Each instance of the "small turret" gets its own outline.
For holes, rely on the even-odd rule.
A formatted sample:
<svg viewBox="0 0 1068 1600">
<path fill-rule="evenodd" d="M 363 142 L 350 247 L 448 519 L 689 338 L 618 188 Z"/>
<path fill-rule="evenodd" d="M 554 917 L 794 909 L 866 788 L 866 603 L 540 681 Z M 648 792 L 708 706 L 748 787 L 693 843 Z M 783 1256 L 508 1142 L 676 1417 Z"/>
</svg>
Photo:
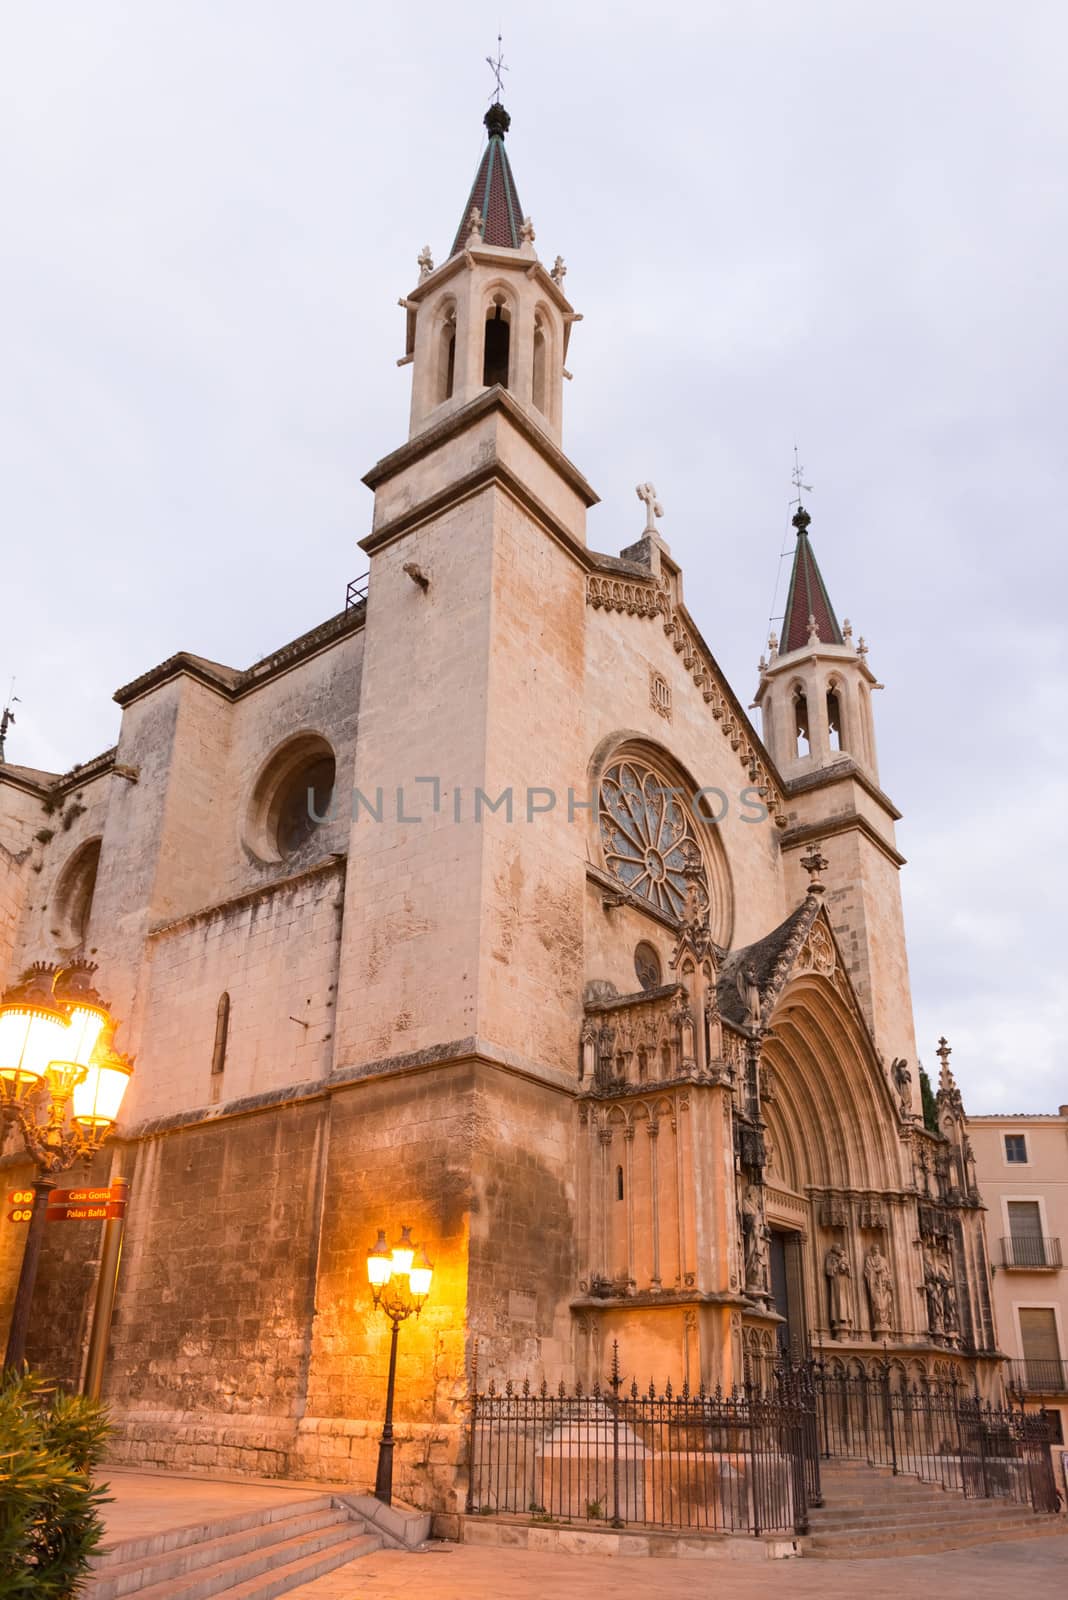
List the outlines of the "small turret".
<svg viewBox="0 0 1068 1600">
<path fill-rule="evenodd" d="M 505 142 L 511 118 L 499 102 L 486 113 L 487 142 L 446 262 L 435 269 L 428 246 L 418 256 L 420 275 L 416 288 L 400 302 L 408 314 L 406 353 L 400 364 L 413 363 L 410 437 L 415 437 L 496 384 L 509 391 L 531 418 L 558 444 L 561 436 L 564 365 L 572 322 L 579 320 L 562 291 L 566 269 L 560 256 L 548 271 L 537 256 L 533 223 L 522 212 Z"/>
</svg>

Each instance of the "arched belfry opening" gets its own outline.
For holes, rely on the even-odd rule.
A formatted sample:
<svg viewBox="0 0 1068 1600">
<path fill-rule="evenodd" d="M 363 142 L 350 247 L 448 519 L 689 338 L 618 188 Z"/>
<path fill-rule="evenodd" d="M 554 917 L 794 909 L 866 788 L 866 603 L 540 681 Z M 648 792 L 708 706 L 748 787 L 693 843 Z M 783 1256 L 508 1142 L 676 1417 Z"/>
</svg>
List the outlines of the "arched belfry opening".
<svg viewBox="0 0 1068 1600">
<path fill-rule="evenodd" d="M 510 313 L 502 296 L 497 295 L 488 310 L 485 327 L 483 373 L 483 383 L 487 388 L 497 384 L 507 389 L 509 381 L 510 335 Z"/>
<path fill-rule="evenodd" d="M 437 390 L 436 400 L 439 404 L 451 399 L 454 391 L 456 346 L 456 314 L 454 306 L 449 306 L 442 319 L 438 340 Z"/>
<path fill-rule="evenodd" d="M 796 754 L 800 758 L 810 755 L 812 747 L 807 696 L 802 689 L 798 688 L 794 696 Z"/>
<path fill-rule="evenodd" d="M 845 751 L 845 745 L 840 692 L 833 682 L 827 692 L 826 701 L 829 747 L 833 752 Z"/>
<path fill-rule="evenodd" d="M 547 338 L 541 314 L 536 317 L 533 344 L 532 397 L 535 408 L 546 417 L 549 411 L 549 398 L 547 365 L 548 361 Z"/>
</svg>

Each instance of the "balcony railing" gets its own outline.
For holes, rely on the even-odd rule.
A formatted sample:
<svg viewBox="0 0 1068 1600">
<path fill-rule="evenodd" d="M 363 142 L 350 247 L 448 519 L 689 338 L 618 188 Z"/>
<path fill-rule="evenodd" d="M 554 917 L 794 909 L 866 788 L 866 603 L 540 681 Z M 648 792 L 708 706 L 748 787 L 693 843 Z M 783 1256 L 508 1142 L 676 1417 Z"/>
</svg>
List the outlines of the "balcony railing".
<svg viewBox="0 0 1068 1600">
<path fill-rule="evenodd" d="M 346 611 L 366 601 L 368 591 L 369 573 L 364 573 L 359 577 L 349 581 L 346 590 Z"/>
<path fill-rule="evenodd" d="M 1068 1362 L 1057 1359 L 1022 1359 L 1009 1362 L 1010 1374 L 1009 1380 L 1013 1389 L 1023 1394 L 1058 1395 L 1068 1393 Z"/>
<path fill-rule="evenodd" d="M 1002 1268 L 1024 1270 L 1054 1270 L 1062 1266 L 1061 1243 L 1059 1238 L 1025 1237 L 1002 1237 Z"/>
</svg>

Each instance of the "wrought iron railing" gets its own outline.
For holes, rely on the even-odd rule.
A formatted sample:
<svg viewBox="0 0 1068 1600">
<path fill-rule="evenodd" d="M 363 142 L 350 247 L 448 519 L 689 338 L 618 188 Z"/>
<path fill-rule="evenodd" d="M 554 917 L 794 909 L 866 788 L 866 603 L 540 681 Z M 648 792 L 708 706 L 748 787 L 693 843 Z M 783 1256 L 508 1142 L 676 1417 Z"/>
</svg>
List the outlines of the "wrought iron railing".
<svg viewBox="0 0 1068 1600">
<path fill-rule="evenodd" d="M 369 580 L 369 571 L 347 583 L 345 610 L 347 611 L 357 605 L 366 601 L 368 592 Z"/>
<path fill-rule="evenodd" d="M 996 1407 L 969 1392 L 960 1380 L 900 1383 L 889 1365 L 879 1371 L 836 1371 L 819 1361 L 814 1364 L 819 1449 L 823 1457 L 856 1458 L 957 1491 L 970 1498 L 997 1498 L 1030 1505 L 1037 1511 L 1054 1511 L 1058 1504 L 1048 1447 L 1051 1435 L 1049 1420 L 1043 1413 L 1026 1413 L 1016 1406 Z"/>
<path fill-rule="evenodd" d="M 1068 1363 L 1059 1359 L 1025 1359 L 1009 1361 L 1009 1381 L 1011 1389 L 1020 1394 L 1062 1395 L 1068 1392 Z"/>
<path fill-rule="evenodd" d="M 805 1533 L 810 1507 L 821 1504 L 820 1458 L 858 1458 L 975 1498 L 1005 1499 L 1045 1512 L 1057 1510 L 1048 1414 L 982 1402 L 958 1379 L 906 1384 L 891 1365 L 846 1371 L 819 1360 L 777 1370 L 773 1383 L 750 1382 L 730 1393 L 626 1387 L 614 1344 L 611 1371 L 603 1386 L 549 1389 L 524 1383 L 478 1388 L 477 1364 L 470 1395 L 468 1513 L 621 1526 L 639 1526 L 699 1533 Z"/>
<path fill-rule="evenodd" d="M 471 1393 L 468 1512 L 517 1515 L 547 1522 L 589 1521 L 616 1528 L 637 1525 L 705 1533 L 802 1533 L 807 1530 L 809 1503 L 818 1503 L 819 1473 L 814 1407 L 797 1390 L 766 1397 L 754 1388 L 730 1393 L 665 1389 L 625 1387 L 615 1345 L 611 1373 L 604 1387 L 550 1390 L 512 1383 L 479 1391 L 476 1380 Z"/>
<path fill-rule="evenodd" d="M 1011 1236 L 1002 1238 L 1002 1267 L 1009 1269 L 1056 1269 L 1062 1266 L 1061 1242 L 1059 1238 Z"/>
</svg>

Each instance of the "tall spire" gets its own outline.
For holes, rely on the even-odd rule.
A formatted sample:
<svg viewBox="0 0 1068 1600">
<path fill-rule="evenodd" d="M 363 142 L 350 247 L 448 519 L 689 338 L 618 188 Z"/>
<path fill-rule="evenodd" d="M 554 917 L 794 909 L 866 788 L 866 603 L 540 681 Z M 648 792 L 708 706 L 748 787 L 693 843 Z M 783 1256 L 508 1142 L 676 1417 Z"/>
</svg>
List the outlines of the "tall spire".
<svg viewBox="0 0 1068 1600">
<path fill-rule="evenodd" d="M 811 517 L 800 503 L 791 523 L 797 531 L 797 541 L 779 648 L 781 655 L 802 649 L 812 641 L 814 628 L 816 639 L 825 644 L 841 645 L 845 642 L 807 535 Z"/>
<path fill-rule="evenodd" d="M 472 210 L 479 212 L 481 239 L 486 245 L 517 249 L 521 247 L 522 212 L 504 143 L 505 135 L 510 125 L 510 116 L 499 102 L 495 102 L 486 113 L 484 121 L 489 136 L 450 252 L 453 256 L 464 248 L 471 233 Z"/>
</svg>

